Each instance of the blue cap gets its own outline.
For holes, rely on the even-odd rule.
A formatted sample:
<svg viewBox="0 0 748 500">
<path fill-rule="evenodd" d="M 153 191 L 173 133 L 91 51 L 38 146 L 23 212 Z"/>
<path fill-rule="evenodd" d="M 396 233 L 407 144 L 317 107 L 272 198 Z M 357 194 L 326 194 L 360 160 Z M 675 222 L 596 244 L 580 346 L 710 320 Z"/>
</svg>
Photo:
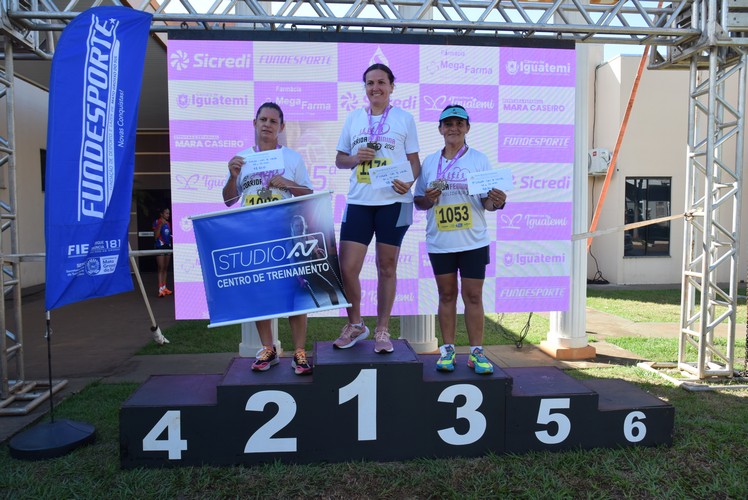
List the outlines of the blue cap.
<svg viewBox="0 0 748 500">
<path fill-rule="evenodd" d="M 456 107 L 452 107 L 447 109 L 442 112 L 439 118 L 439 122 L 451 117 L 455 117 L 465 119 L 463 120 L 469 121 L 469 117 L 467 113 L 463 108 Z"/>
</svg>

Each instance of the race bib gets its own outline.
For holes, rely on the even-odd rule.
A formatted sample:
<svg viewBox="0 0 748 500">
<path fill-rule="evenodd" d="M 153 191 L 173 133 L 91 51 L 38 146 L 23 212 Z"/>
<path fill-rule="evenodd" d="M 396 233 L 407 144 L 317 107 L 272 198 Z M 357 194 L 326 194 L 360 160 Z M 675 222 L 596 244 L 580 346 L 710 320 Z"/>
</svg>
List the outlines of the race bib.
<svg viewBox="0 0 748 500">
<path fill-rule="evenodd" d="M 375 158 L 375 159 L 368 161 L 363 162 L 357 165 L 356 170 L 357 168 L 357 182 L 362 183 L 371 184 L 370 173 L 369 174 L 370 169 L 388 165 L 390 164 L 390 158 Z"/>
<path fill-rule="evenodd" d="M 270 198 L 262 198 L 256 194 L 248 194 L 243 196 L 242 202 L 242 206 L 254 206 L 266 203 L 277 201 L 283 198 L 278 194 L 274 193 Z"/>
<path fill-rule="evenodd" d="M 472 210 L 470 204 L 465 203 L 460 204 L 444 205 L 438 205 L 434 207 L 437 226 L 439 231 L 449 231 L 467 229 L 472 228 Z"/>
</svg>

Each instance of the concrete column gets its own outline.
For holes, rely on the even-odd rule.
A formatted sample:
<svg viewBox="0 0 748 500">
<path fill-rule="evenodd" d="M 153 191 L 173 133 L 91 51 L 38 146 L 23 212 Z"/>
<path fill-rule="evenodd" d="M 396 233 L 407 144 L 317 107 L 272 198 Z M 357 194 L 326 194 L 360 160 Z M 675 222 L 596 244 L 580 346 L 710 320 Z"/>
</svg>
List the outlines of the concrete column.
<svg viewBox="0 0 748 500">
<path fill-rule="evenodd" d="M 257 352 L 262 346 L 256 326 L 255 322 L 247 322 L 241 324 L 242 341 L 239 345 L 239 355 L 242 357 L 255 357 Z M 281 343 L 278 339 L 278 319 L 276 318 L 271 320 L 271 327 L 273 339 L 273 342 L 279 355 L 282 353 Z"/>
<path fill-rule="evenodd" d="M 586 330 L 586 286 L 587 262 L 586 239 L 572 241 L 571 258 L 570 302 L 568 311 L 552 312 L 550 316 L 550 330 L 545 341 L 541 342 L 540 349 L 555 359 L 566 360 L 588 359 L 596 356 L 595 348 L 588 345 L 588 338 Z M 589 47 L 585 44 L 577 44 L 576 53 L 577 71 L 576 75 L 575 116 L 575 163 L 573 171 L 573 210 L 572 233 L 577 234 L 587 232 L 588 204 L 588 179 L 587 166 L 589 145 L 588 141 L 589 67 Z"/>
<path fill-rule="evenodd" d="M 438 343 L 435 334 L 435 315 L 416 315 L 414 316 L 400 316 L 400 338 L 406 339 L 417 353 L 427 353 L 436 351 L 438 348 Z"/>
</svg>

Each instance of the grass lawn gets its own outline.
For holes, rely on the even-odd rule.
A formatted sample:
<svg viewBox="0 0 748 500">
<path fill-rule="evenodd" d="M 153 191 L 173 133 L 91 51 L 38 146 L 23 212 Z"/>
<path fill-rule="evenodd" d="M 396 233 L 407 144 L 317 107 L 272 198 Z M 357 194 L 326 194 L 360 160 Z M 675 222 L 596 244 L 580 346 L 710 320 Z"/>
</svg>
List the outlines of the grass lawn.
<svg viewBox="0 0 748 500">
<path fill-rule="evenodd" d="M 7 445 L 0 446 L 0 498 L 257 498 L 267 496 L 282 498 L 456 498 L 748 498 L 748 390 L 696 393 L 677 388 L 655 374 L 636 367 L 613 366 L 609 368 L 574 370 L 569 373 L 577 378 L 617 378 L 629 381 L 675 406 L 675 430 L 673 447 L 605 449 L 556 453 L 536 452 L 520 455 L 493 455 L 469 459 L 425 459 L 384 463 L 362 462 L 304 465 L 269 464 L 251 467 L 196 467 L 119 470 L 118 406 L 138 387 L 133 384 L 95 384 L 62 402 L 55 415 L 95 424 L 98 435 L 97 442 L 61 458 L 33 463 L 10 458 Z M 239 328 L 208 330 L 202 322 L 181 322 L 163 332 L 173 343 L 162 347 L 152 344 L 143 349 L 142 354 L 235 351 L 240 338 Z M 514 343 L 524 331 L 529 315 L 508 315 L 488 317 L 485 344 Z M 670 308 L 679 309 L 678 303 L 654 297 L 650 304 L 640 290 L 635 298 L 616 297 L 612 301 L 635 301 L 651 311 L 645 313 L 605 302 L 605 297 L 590 297 L 590 307 L 617 307 L 650 321 L 670 317 Z M 646 359 L 671 361 L 677 339 L 623 339 L 615 340 Z M 310 322 L 310 339 L 333 340 L 343 320 L 319 318 Z M 544 338 L 549 325 L 541 315 L 532 315 L 525 342 L 537 343 Z M 290 343 L 286 321 L 280 321 L 282 343 Z M 457 337 L 465 344 L 464 331 Z"/>
</svg>

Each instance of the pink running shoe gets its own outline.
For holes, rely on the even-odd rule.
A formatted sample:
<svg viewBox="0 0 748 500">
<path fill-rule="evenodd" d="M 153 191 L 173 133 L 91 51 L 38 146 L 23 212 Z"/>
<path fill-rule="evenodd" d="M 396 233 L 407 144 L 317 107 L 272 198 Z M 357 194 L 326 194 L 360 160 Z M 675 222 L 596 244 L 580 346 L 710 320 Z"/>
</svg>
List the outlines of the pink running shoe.
<svg viewBox="0 0 748 500">
<path fill-rule="evenodd" d="M 375 344 L 374 351 L 377 353 L 390 353 L 394 351 L 393 345 L 390 339 L 390 334 L 386 328 L 377 328 L 375 331 Z"/>
<path fill-rule="evenodd" d="M 342 330 L 340 336 L 334 341 L 333 345 L 335 348 L 344 349 L 352 347 L 360 340 L 363 340 L 367 338 L 369 334 L 369 330 L 362 322 L 360 325 L 356 325 L 349 323 L 346 324 Z"/>
</svg>

